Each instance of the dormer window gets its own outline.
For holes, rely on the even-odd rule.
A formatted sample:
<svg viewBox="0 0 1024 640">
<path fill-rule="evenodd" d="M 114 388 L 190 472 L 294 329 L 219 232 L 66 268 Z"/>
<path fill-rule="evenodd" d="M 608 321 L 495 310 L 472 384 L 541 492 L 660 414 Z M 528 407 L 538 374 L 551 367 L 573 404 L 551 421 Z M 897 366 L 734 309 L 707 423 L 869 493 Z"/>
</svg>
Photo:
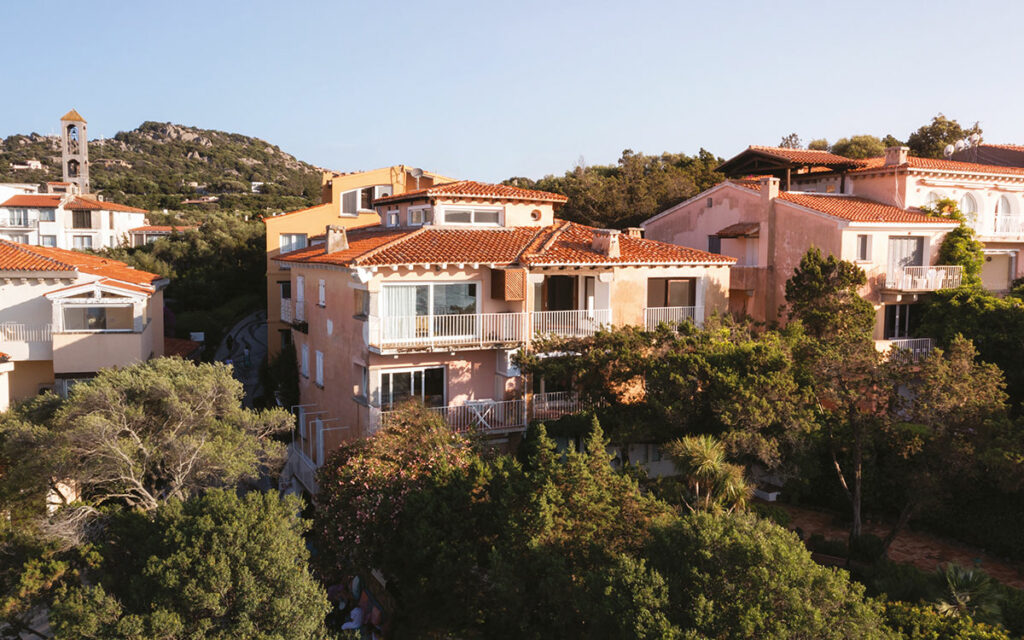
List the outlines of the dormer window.
<svg viewBox="0 0 1024 640">
<path fill-rule="evenodd" d="M 395 227 L 399 225 L 399 211 L 396 209 L 387 211 L 385 215 L 385 225 L 388 227 Z"/>
<path fill-rule="evenodd" d="M 454 207 L 444 209 L 444 224 L 459 224 L 489 226 L 500 226 L 502 222 L 502 209 L 491 209 L 469 208 Z"/>
<path fill-rule="evenodd" d="M 430 211 L 430 207 L 410 207 L 408 211 L 408 224 L 411 226 L 420 226 L 429 220 Z"/>
</svg>

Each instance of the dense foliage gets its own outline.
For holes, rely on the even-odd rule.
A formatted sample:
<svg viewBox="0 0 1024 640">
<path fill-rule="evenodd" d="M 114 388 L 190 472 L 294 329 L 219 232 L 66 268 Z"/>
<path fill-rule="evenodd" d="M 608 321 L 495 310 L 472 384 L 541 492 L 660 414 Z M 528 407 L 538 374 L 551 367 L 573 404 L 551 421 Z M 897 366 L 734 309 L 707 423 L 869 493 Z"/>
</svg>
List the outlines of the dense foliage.
<svg viewBox="0 0 1024 640">
<path fill-rule="evenodd" d="M 171 638 L 281 640 L 322 638 L 328 603 L 323 588 L 317 584 L 308 568 L 308 555 L 302 535 L 307 526 L 296 515 L 302 504 L 295 498 L 283 500 L 272 494 L 251 493 L 241 499 L 233 491 L 213 490 L 184 502 L 173 500 L 163 505 L 151 516 L 124 511 L 108 521 L 106 536 L 95 552 L 99 559 L 86 585 L 77 584 L 64 588 L 51 610 L 51 622 L 59 638 L 69 640 L 165 640 Z"/>
<path fill-rule="evenodd" d="M 817 566 L 792 534 L 750 516 L 719 513 L 680 517 L 667 505 L 643 493 L 629 475 L 613 471 L 599 425 L 590 430 L 582 451 L 559 452 L 542 425 L 528 431 L 518 458 L 482 452 L 472 440 L 452 434 L 421 410 L 407 408 L 404 417 L 373 438 L 381 442 L 347 447 L 321 470 L 316 525 L 325 572 L 339 575 L 379 568 L 400 605 L 395 633 L 414 630 L 418 637 L 537 637 L 671 638 L 694 637 L 743 638 L 764 633 L 772 637 L 887 638 L 878 605 L 864 599 L 863 590 L 838 572 Z"/>
<path fill-rule="evenodd" d="M 968 128 L 962 127 L 956 120 L 947 118 L 940 113 L 932 119 L 930 124 L 924 125 L 908 136 L 907 143 L 912 155 L 928 158 L 942 158 L 945 147 L 976 133 L 980 135 L 982 131 L 978 122 Z"/>
<path fill-rule="evenodd" d="M 317 168 L 301 162 L 265 141 L 242 135 L 165 123 L 145 122 L 135 130 L 117 133 L 113 138 L 89 140 L 91 189 L 117 202 L 148 209 L 180 209 L 184 200 L 204 194 L 218 194 L 218 202 L 201 205 L 203 209 L 231 209 L 264 212 L 298 209 L 319 199 L 320 173 Z M 0 142 L 0 182 L 43 182 L 61 179 L 60 142 L 58 137 L 33 135 L 13 135 Z M 39 171 L 12 171 L 9 163 L 22 163 L 29 159 L 39 159 L 46 169 Z M 251 193 L 251 182 L 264 182 L 260 193 Z"/>
<path fill-rule="evenodd" d="M 626 149 L 615 165 L 586 166 L 582 161 L 562 176 L 549 175 L 537 180 L 520 177 L 508 179 L 505 183 L 525 188 L 538 189 L 567 195 L 570 201 L 558 211 L 560 217 L 580 223 L 601 227 L 621 228 L 634 225 L 720 182 L 723 176 L 713 170 L 723 161 L 703 148 L 694 156 L 682 154 L 645 155 Z"/>
</svg>

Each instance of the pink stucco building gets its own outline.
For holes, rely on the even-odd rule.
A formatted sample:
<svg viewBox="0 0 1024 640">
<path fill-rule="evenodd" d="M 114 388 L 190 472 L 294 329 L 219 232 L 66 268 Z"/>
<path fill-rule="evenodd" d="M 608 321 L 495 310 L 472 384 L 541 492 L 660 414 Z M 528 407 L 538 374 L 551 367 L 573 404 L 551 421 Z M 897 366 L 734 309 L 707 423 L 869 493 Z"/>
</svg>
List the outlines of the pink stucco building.
<svg viewBox="0 0 1024 640">
<path fill-rule="evenodd" d="M 1008 290 L 1013 279 L 1024 274 L 1017 258 L 1024 245 L 1024 168 L 912 157 L 906 147 L 890 148 L 883 157 L 854 160 L 819 151 L 752 146 L 721 166 L 728 180 L 643 222 L 646 238 L 703 248 L 736 258 L 730 281 L 730 310 L 764 321 L 783 320 L 784 286 L 803 254 L 812 246 L 860 265 L 870 280 L 862 293 L 877 309 L 876 340 L 899 340 L 901 345 L 913 348 L 927 346 L 906 340 L 916 320 L 913 304 L 930 291 L 960 285 L 960 267 L 938 264 L 938 250 L 946 232 L 957 225 L 921 214 L 919 208 L 946 197 L 956 200 L 984 242 L 986 258 L 982 276 L 985 287 L 1000 292 Z"/>
<path fill-rule="evenodd" d="M 301 401 L 288 472 L 314 492 L 313 472 L 330 450 L 345 440 L 372 434 L 397 404 L 412 397 L 437 410 L 455 428 L 477 428 L 505 438 L 523 430 L 532 417 L 554 417 L 577 407 L 566 381 L 524 380 L 512 362 L 512 355 L 541 335 L 588 336 L 602 327 L 628 324 L 647 325 L 691 319 L 699 324 L 707 314 L 727 310 L 731 257 L 640 238 L 639 229 L 624 232 L 596 229 L 557 219 L 554 213 L 567 199 L 557 194 L 461 180 L 375 200 L 381 223 L 356 230 L 332 225 L 307 248 L 277 256 L 291 277 L 291 297 L 286 305 L 299 360 Z"/>
</svg>

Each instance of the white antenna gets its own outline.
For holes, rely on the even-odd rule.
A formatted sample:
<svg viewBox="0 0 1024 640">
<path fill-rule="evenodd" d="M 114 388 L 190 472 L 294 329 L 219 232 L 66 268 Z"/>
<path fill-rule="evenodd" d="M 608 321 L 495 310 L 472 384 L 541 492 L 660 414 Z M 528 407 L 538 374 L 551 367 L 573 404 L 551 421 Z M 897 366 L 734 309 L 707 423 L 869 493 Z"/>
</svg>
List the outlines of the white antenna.
<svg viewBox="0 0 1024 640">
<path fill-rule="evenodd" d="M 949 144 L 945 146 L 943 153 L 946 158 L 950 158 L 952 156 L 956 149 L 953 144 Z"/>
</svg>

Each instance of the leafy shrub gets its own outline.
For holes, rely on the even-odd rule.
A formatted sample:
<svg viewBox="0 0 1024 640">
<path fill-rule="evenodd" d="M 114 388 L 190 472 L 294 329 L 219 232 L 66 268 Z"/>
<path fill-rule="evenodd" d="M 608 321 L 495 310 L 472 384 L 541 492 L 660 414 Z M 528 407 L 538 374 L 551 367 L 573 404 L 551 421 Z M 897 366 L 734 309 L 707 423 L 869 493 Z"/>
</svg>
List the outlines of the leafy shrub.
<svg viewBox="0 0 1024 640">
<path fill-rule="evenodd" d="M 910 564 L 897 563 L 882 561 L 872 567 L 865 581 L 874 595 L 884 595 L 893 600 L 915 603 L 923 601 L 929 601 L 934 598 L 937 587 L 933 573 L 924 571 Z"/>
<path fill-rule="evenodd" d="M 761 502 L 755 502 L 750 505 L 753 512 L 760 517 L 766 519 L 770 520 L 781 527 L 788 528 L 792 521 L 792 516 L 786 510 L 779 506 Z"/>
<path fill-rule="evenodd" d="M 899 602 L 887 602 L 885 609 L 886 623 L 902 637 L 908 640 L 1010 640 L 1010 636 L 1001 628 L 973 621 L 970 617 L 945 616 L 939 615 L 932 607 Z"/>
<path fill-rule="evenodd" d="M 846 557 L 848 553 L 848 545 L 843 541 L 826 539 L 821 533 L 816 533 L 811 535 L 807 542 L 808 549 L 821 554 L 839 557 Z"/>
<path fill-rule="evenodd" d="M 851 559 L 869 563 L 874 563 L 884 555 L 884 544 L 882 539 L 871 534 L 862 534 L 862 535 L 852 539 L 850 546 Z"/>
<path fill-rule="evenodd" d="M 1003 623 L 1009 632 L 1016 636 L 1024 636 L 1024 590 L 1018 589 L 1004 585 L 1000 585 L 999 590 L 1002 596 L 1001 605 L 1003 619 Z"/>
</svg>

